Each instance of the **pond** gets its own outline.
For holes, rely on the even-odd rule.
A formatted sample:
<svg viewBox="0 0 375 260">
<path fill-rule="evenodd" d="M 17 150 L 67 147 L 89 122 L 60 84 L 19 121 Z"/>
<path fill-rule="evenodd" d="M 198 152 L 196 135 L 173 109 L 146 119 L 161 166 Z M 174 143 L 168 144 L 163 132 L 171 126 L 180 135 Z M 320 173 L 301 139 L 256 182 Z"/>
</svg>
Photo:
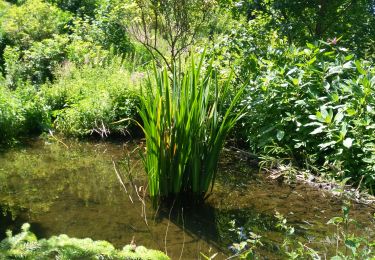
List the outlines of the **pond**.
<svg viewBox="0 0 375 260">
<path fill-rule="evenodd" d="M 265 246 L 260 251 L 265 259 L 277 259 L 279 255 L 279 247 L 283 234 L 275 228 L 277 221 L 274 216 L 276 210 L 286 217 L 289 224 L 294 226 L 298 237 L 302 241 L 309 241 L 309 247 L 323 249 L 329 254 L 333 252 L 336 243 L 326 237 L 332 237 L 333 227 L 325 225 L 330 218 L 341 215 L 342 201 L 319 189 L 302 184 L 289 185 L 269 180 L 254 167 L 234 152 L 225 152 L 221 159 L 217 181 L 212 194 L 204 205 L 183 207 L 175 205 L 170 209 L 166 207 L 152 208 L 148 200 L 142 194 L 146 186 L 145 176 L 139 154 L 144 148 L 141 142 L 134 143 L 96 141 L 56 140 L 38 138 L 27 141 L 24 145 L 4 151 L 0 153 L 0 207 L 4 214 L 0 218 L 0 239 L 4 237 L 5 229 L 11 229 L 17 232 L 23 222 L 31 223 L 31 229 L 39 237 L 48 237 L 62 233 L 79 238 L 90 237 L 96 240 L 107 240 L 119 248 L 133 240 L 137 244 L 166 252 L 173 259 L 201 259 L 201 252 L 207 255 L 219 254 L 214 259 L 224 259 L 231 255 L 228 247 L 237 240 L 237 235 L 231 229 L 233 224 L 260 235 Z M 355 203 L 351 209 L 350 216 L 357 220 L 360 226 L 356 231 L 373 237 L 371 222 L 374 207 Z M 119 181 L 119 175 L 123 181 L 127 192 Z"/>
</svg>

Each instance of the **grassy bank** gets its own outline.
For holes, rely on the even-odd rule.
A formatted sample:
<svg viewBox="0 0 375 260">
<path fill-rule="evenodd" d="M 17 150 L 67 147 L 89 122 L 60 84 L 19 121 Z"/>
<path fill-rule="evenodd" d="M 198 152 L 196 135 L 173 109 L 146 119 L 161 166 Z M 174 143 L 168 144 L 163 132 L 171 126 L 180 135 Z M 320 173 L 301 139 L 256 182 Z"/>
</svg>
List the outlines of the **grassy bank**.
<svg viewBox="0 0 375 260">
<path fill-rule="evenodd" d="M 67 64 L 60 70 L 58 78 L 52 83 L 47 83 L 39 87 L 24 83 L 13 90 L 3 84 L 0 88 L 0 143 L 10 143 L 20 137 L 45 132 L 52 130 L 70 136 L 82 137 L 91 135 L 106 136 L 113 134 L 125 134 L 131 127 L 129 121 L 113 125 L 113 122 L 126 118 L 137 118 L 136 108 L 139 101 L 139 89 L 143 76 L 142 72 L 131 73 L 120 60 L 114 60 L 106 66 L 97 66 L 89 65 L 78 67 L 73 64 Z"/>
</svg>

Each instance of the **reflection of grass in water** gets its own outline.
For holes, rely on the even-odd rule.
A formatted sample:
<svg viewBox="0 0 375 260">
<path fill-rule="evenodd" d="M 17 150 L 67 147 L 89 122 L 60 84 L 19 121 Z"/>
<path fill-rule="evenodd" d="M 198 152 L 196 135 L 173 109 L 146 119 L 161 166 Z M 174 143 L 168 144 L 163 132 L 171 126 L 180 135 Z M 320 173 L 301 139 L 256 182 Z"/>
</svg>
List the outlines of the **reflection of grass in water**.
<svg viewBox="0 0 375 260">
<path fill-rule="evenodd" d="M 55 143 L 45 144 L 40 140 L 37 142 L 33 143 L 32 147 L 21 149 L 13 149 L 9 150 L 0 157 L 0 204 L 9 208 L 27 209 L 31 212 L 47 212 L 51 204 L 59 198 L 60 193 L 66 190 L 85 201 L 89 199 L 94 200 L 105 200 L 109 201 L 113 200 L 116 192 L 112 191 L 118 187 L 118 183 L 113 171 L 113 167 L 111 161 L 111 156 L 119 157 L 122 152 L 120 147 L 115 151 L 106 152 L 108 148 L 105 144 L 75 143 L 69 143 L 69 150 L 62 145 Z"/>
</svg>

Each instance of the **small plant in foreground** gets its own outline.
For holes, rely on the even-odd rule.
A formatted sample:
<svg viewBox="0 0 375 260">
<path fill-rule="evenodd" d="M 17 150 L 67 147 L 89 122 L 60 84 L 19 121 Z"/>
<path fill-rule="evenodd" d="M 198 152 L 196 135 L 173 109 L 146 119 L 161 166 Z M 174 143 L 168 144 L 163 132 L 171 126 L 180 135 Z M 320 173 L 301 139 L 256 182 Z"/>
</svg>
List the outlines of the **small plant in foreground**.
<svg viewBox="0 0 375 260">
<path fill-rule="evenodd" d="M 282 259 L 327 259 L 335 260 L 374 259 L 374 254 L 375 242 L 368 239 L 368 238 L 351 233 L 350 226 L 357 222 L 349 217 L 349 208 L 350 206 L 348 202 L 344 202 L 342 209 L 342 216 L 334 217 L 327 222 L 327 225 L 336 225 L 336 231 L 326 239 L 335 241 L 335 250 L 333 252 L 327 248 L 318 251 L 310 247 L 309 243 L 305 243 L 296 236 L 294 227 L 288 224 L 286 218 L 276 211 L 275 217 L 277 221 L 275 227 L 282 232 L 282 240 L 277 247 Z M 256 259 L 259 254 L 258 249 L 262 248 L 264 240 L 258 235 L 251 232 L 244 227 L 237 227 L 235 221 L 229 222 L 233 228 L 229 230 L 235 233 L 237 237 L 236 242 L 229 247 L 235 254 L 227 259 L 235 257 L 247 259 Z M 327 242 L 324 239 L 323 243 Z M 332 255 L 328 258 L 327 255 Z"/>
<path fill-rule="evenodd" d="M 192 57 L 190 66 L 186 69 L 182 76 L 175 73 L 170 78 L 167 70 L 158 73 L 154 67 L 155 82 L 149 81 L 147 87 L 146 97 L 141 97 L 141 105 L 139 112 L 143 122 L 143 128 L 146 138 L 147 151 L 143 161 L 148 175 L 150 197 L 165 197 L 182 193 L 191 193 L 199 197 L 203 197 L 209 189 L 213 187 L 217 170 L 217 165 L 220 152 L 224 144 L 225 138 L 238 120 L 242 115 L 242 111 L 234 111 L 235 105 L 239 102 L 243 89 L 239 90 L 232 100 L 227 104 L 230 94 L 229 88 L 230 79 L 220 85 L 210 64 L 203 74 L 202 64 L 204 59 L 204 53 L 197 64 Z"/>
<path fill-rule="evenodd" d="M 4 240 L 0 241 L 0 259 L 104 259 L 111 259 L 115 260 L 126 259 L 149 260 L 153 259 L 166 260 L 170 258 L 158 250 L 149 250 L 142 246 L 128 245 L 121 250 L 115 249 L 113 245 L 106 241 L 94 241 L 88 238 L 83 239 L 71 238 L 65 235 L 54 236 L 48 239 L 42 239 L 38 240 L 36 236 L 29 230 L 31 226 L 27 223 L 22 225 L 22 232 L 14 236 L 11 231 L 7 231 L 7 236 Z"/>
<path fill-rule="evenodd" d="M 278 221 L 276 227 L 281 230 L 284 234 L 284 239 L 282 245 L 281 245 L 283 253 L 285 254 L 288 259 L 320 259 L 318 252 L 299 241 L 296 240 L 294 236 L 295 229 L 291 226 L 287 225 L 287 221 L 285 217 L 278 212 L 276 212 L 275 216 Z"/>
<path fill-rule="evenodd" d="M 350 206 L 349 202 L 345 202 L 342 208 L 342 213 L 343 213 L 341 217 L 334 217 L 330 219 L 326 224 L 336 225 L 336 232 L 335 236 L 336 244 L 336 256 L 332 259 L 336 260 L 347 259 L 374 259 L 374 254 L 373 250 L 375 247 L 375 242 L 369 242 L 366 238 L 357 236 L 349 232 L 349 228 L 351 224 L 355 224 L 357 222 L 349 217 Z M 344 252 L 339 249 L 345 247 Z"/>
<path fill-rule="evenodd" d="M 241 259 L 253 259 L 255 258 L 255 254 L 254 250 L 259 246 L 263 246 L 262 242 L 260 240 L 261 238 L 262 237 L 252 232 L 246 232 L 244 228 L 245 227 L 236 227 L 234 219 L 230 224 L 231 224 L 233 228 L 229 231 L 235 232 L 238 238 L 239 243 L 234 243 L 228 248 L 236 254 L 232 257 L 238 256 Z"/>
</svg>

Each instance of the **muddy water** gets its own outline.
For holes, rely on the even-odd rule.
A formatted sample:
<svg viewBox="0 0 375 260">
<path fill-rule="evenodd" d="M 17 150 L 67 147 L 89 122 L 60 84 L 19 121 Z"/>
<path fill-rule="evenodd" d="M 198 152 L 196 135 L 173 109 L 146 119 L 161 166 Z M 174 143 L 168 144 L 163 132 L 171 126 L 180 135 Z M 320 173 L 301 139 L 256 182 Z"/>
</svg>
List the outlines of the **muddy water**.
<svg viewBox="0 0 375 260">
<path fill-rule="evenodd" d="M 146 185 L 143 169 L 137 153 L 144 148 L 131 143 L 111 142 L 80 142 L 69 140 L 58 142 L 53 140 L 35 139 L 22 146 L 0 153 L 0 205 L 5 215 L 0 218 L 0 238 L 6 229 L 17 231 L 22 223 L 29 222 L 32 230 L 41 238 L 63 233 L 73 237 L 90 237 L 94 239 L 108 240 L 116 246 L 121 247 L 134 239 L 137 244 L 164 251 L 173 259 L 200 259 L 202 253 L 209 255 L 219 252 L 215 259 L 224 259 L 232 254 L 227 247 L 238 240 L 238 236 L 232 230 L 233 226 L 254 232 L 262 236 L 263 247 L 258 251 L 262 258 L 280 259 L 279 247 L 282 240 L 282 234 L 276 227 L 275 211 L 282 213 L 295 228 L 297 239 L 330 255 L 335 247 L 332 237 L 333 228 L 325 224 L 330 218 L 341 215 L 341 201 L 320 190 L 304 185 L 286 185 L 268 180 L 234 153 L 225 153 L 221 162 L 217 183 L 212 194 L 204 206 L 174 206 L 172 210 L 165 207 L 153 209 L 147 199 L 142 202 L 142 190 Z M 372 236 L 371 221 L 374 207 L 357 204 L 352 206 L 351 217 L 358 221 L 359 227 L 352 231 Z M 127 193 L 121 185 L 114 169 L 114 163 L 125 184 Z"/>
</svg>

